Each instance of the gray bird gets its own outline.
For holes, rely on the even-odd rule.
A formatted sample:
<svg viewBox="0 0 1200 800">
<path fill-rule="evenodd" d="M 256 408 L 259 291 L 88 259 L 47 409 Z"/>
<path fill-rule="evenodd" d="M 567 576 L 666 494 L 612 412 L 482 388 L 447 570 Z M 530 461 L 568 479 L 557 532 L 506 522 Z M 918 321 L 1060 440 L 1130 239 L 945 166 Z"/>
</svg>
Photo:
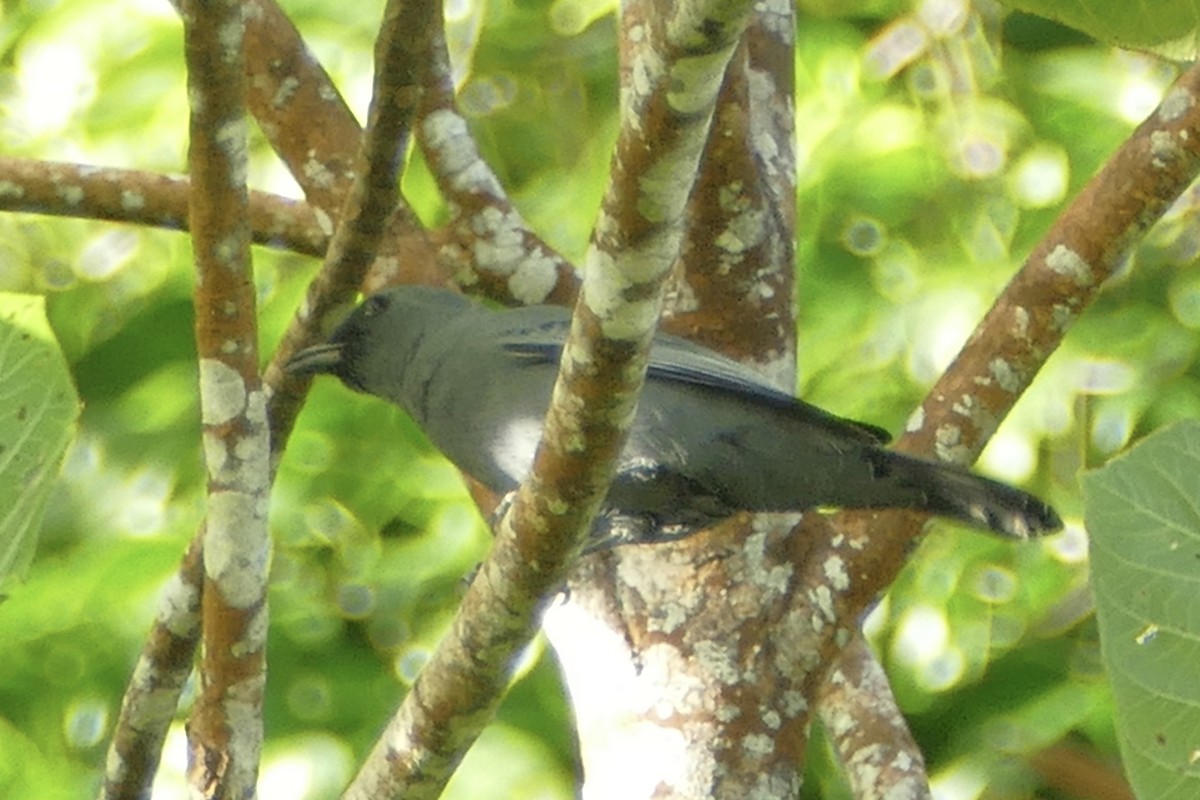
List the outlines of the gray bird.
<svg viewBox="0 0 1200 800">
<path fill-rule="evenodd" d="M 674 540 L 740 512 L 802 511 L 823 505 L 854 509 L 906 508 L 945 516 L 1022 539 L 1058 529 L 1062 522 L 1050 507 L 1028 493 L 962 470 L 884 449 L 889 437 L 883 429 L 840 418 L 773 388 L 752 369 L 683 339 L 661 333 L 654 339 L 646 382 L 630 432 L 588 550 L 620 543 Z M 372 294 L 346 318 L 326 343 L 300 351 L 287 366 L 295 374 L 330 373 L 350 388 L 391 401 L 409 413 L 436 447 L 462 471 L 501 496 L 513 491 L 530 471 L 569 324 L 569 310 L 548 306 L 492 311 L 448 290 L 407 286 Z"/>
</svg>

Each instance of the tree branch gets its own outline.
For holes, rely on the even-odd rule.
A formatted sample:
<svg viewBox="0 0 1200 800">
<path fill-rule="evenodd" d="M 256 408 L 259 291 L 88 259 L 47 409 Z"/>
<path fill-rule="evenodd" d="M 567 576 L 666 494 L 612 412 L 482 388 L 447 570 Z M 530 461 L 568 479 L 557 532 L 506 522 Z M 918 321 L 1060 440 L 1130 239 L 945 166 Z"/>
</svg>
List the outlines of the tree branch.
<svg viewBox="0 0 1200 800">
<path fill-rule="evenodd" d="M 1200 169 L 1200 66 L 1193 66 L 1178 78 L 1154 113 L 1141 124 L 1060 216 L 989 311 L 953 363 L 910 419 L 896 449 L 965 465 L 974 460 L 1008 411 L 1128 251 L 1195 179 Z M 840 642 L 855 633 L 861 613 L 895 578 L 914 539 L 920 535 L 925 518 L 910 512 L 842 512 L 835 522 L 842 535 L 832 540 L 820 559 L 810 563 L 809 581 L 821 582 L 817 569 L 830 564 L 842 579 L 827 586 L 831 593 L 818 637 L 811 643 L 823 666 L 812 674 L 815 683 L 835 665 Z"/>
<path fill-rule="evenodd" d="M 310 58 L 293 26 L 269 0 L 248 0 L 247 40 L 250 99 L 265 130 L 276 130 L 276 125 L 299 130 L 301 138 L 284 137 L 281 148 L 300 163 L 300 152 L 323 127 L 303 121 L 302 113 L 319 113 L 335 130 L 349 122 L 354 129 L 352 140 L 362 145 L 358 183 L 366 183 L 372 170 L 379 170 L 369 185 L 351 192 L 343 215 L 357 222 L 340 227 L 341 243 L 328 249 L 325 266 L 309 290 L 309 299 L 294 318 L 266 372 L 268 418 L 271 425 L 269 479 L 273 481 L 274 467 L 283 451 L 308 386 L 288 382 L 284 391 L 273 390 L 286 383 L 282 367 L 295 351 L 316 339 L 328 310 L 350 301 L 361 281 L 364 269 L 382 234 L 381 220 L 388 219 L 398 199 L 396 187 L 410 119 L 419 93 L 420 66 L 423 58 L 420 30 L 428 31 L 439 20 L 432 3 L 415 4 L 412 18 L 390 21 L 391 26 L 409 26 L 419 34 L 405 43 L 403 37 L 390 37 L 395 49 L 380 54 L 376 87 L 387 100 L 372 104 L 375 135 L 362 136 L 323 72 Z M 154 666 L 195 647 L 195 639 L 173 638 L 166 634 L 174 630 L 186 631 L 185 623 L 199 608 L 174 604 L 168 594 L 160 605 L 159 619 L 147 642 L 135 676 L 149 669 L 145 681 L 162 687 L 172 676 L 155 674 Z M 164 714 L 137 735 L 154 745 L 140 752 L 145 765 L 157 763 L 170 714 Z M 311 201 L 331 202 L 333 189 L 321 180 L 314 180 L 308 187 Z M 113 754 L 118 742 L 135 735 L 119 725 L 114 735 Z M 137 686 L 131 683 L 124 704 L 136 704 Z M 336 155 L 347 140 L 336 136 L 328 143 Z M 279 47 L 278 59 L 271 56 L 268 47 Z M 344 179 L 345 169 L 336 172 L 338 182 Z M 124 791 L 135 793 L 142 787 L 129 786 Z M 345 196 L 349 182 L 337 189 Z M 281 64 L 290 64 L 292 71 L 278 69 Z M 192 549 L 200 547 L 198 533 Z M 152 778 L 151 765 L 143 773 Z M 167 698 L 159 694 L 159 702 L 166 704 Z M 171 700 L 178 701 L 178 686 Z M 423 15 L 426 22 L 415 25 Z"/>
<path fill-rule="evenodd" d="M 688 211 L 688 227 L 679 258 L 664 327 L 739 360 L 755 363 L 785 391 L 791 392 L 795 384 L 796 331 L 793 310 L 796 202 L 796 169 L 794 147 L 794 20 L 790 5 L 760 11 L 751 24 L 742 47 L 731 62 Z"/>
<path fill-rule="evenodd" d="M 191 185 L 187 178 L 174 178 L 141 171 L 25 159 L 0 156 L 0 211 L 22 212 L 135 224 L 179 231 L 189 230 L 188 207 Z M 319 257 L 325 253 L 329 238 L 319 226 L 310 208 L 304 202 L 252 190 L 249 196 L 249 222 L 254 243 Z"/>
<path fill-rule="evenodd" d="M 203 581 L 201 534 L 194 537 L 176 575 L 163 591 L 154 625 L 144 645 L 124 696 L 106 762 L 105 778 L 98 797 L 102 800 L 141 800 L 150 796 L 167 730 L 175 714 L 183 687 L 192 670 L 195 648 L 200 628 L 200 603 Z"/>
<path fill-rule="evenodd" d="M 923 754 L 911 734 L 894 698 L 886 675 L 863 638 L 859 635 L 843 650 L 816 698 L 818 710 L 826 731 L 838 754 L 856 800 L 884 800 L 899 798 L 918 800 L 931 797 Z"/>
<path fill-rule="evenodd" d="M 584 282 L 532 473 L 518 490 L 513 505 L 500 524 L 496 544 L 472 584 L 452 626 L 346 794 L 347 798 L 424 797 L 439 793 L 451 769 L 491 717 L 508 678 L 512 658 L 530 637 L 545 595 L 560 586 L 574 555 L 578 553 L 606 491 L 636 405 L 659 312 L 661 287 L 677 253 L 689 181 L 674 178 L 694 175 L 725 67 L 750 13 L 749 3 L 721 4 L 680 3 L 648 25 L 647 35 L 661 40 L 666 59 L 644 61 L 638 90 L 623 107 L 622 124 L 608 188 L 589 251 Z"/>
<path fill-rule="evenodd" d="M 800 668 L 781 630 L 792 583 L 789 547 L 808 543 L 784 538 L 795 515 L 741 516 L 682 542 L 624 549 L 586 559 L 572 577 L 568 600 L 546 611 L 546 632 L 562 661 L 576 713 L 588 792 L 601 796 L 793 796 L 800 790 L 796 767 L 802 760 L 806 741 L 804 700 L 792 673 Z M 727 70 L 688 210 L 688 228 L 671 288 L 675 313 L 666 326 L 739 358 L 756 361 L 789 392 L 794 385 L 792 301 L 794 215 L 792 90 L 794 17 L 790 3 L 775 3 L 758 11 Z M 622 80 L 639 76 L 640 59 L 654 60 L 661 42 L 639 34 L 649 18 L 663 15 L 661 3 L 626 8 L 623 24 Z"/>
<path fill-rule="evenodd" d="M 333 236 L 323 268 L 307 289 L 306 301 L 297 312 L 264 374 L 270 393 L 270 415 L 273 441 L 286 441 L 311 380 L 292 378 L 283 368 L 296 352 L 312 343 L 320 333 L 320 325 L 332 311 L 350 301 L 362 285 L 368 267 L 378 253 L 399 202 L 398 182 L 411 126 L 421 96 L 431 42 L 441 22 L 441 4 L 435 0 L 413 0 L 404 4 L 392 0 L 386 7 L 379 37 L 376 42 L 374 84 L 367 129 L 355 164 L 354 179 L 339 215 L 341 222 Z M 272 471 L 283 451 L 282 447 L 274 449 Z"/>
<path fill-rule="evenodd" d="M 248 193 L 246 187 L 247 151 L 242 64 L 243 8 L 239 0 L 200 0 L 186 3 L 183 14 L 190 111 L 189 163 L 193 184 L 190 215 L 197 280 L 195 296 L 202 424 L 208 484 L 201 627 L 204 646 L 200 674 L 200 693 L 189 724 L 189 780 L 193 793 L 208 797 L 253 797 L 261 749 L 267 615 L 269 448 L 266 402 L 259 379 L 255 295 L 249 256 Z"/>
<path fill-rule="evenodd" d="M 339 223 L 347 197 L 357 176 L 363 131 L 331 79 L 305 45 L 296 28 L 274 0 L 247 0 L 246 64 L 249 108 L 274 150 L 296 179 L 325 230 L 332 233 Z M 395 282 L 401 270 L 407 282 L 436 283 L 443 281 L 431 243 L 410 209 L 401 199 L 387 225 L 387 235 L 381 238 L 372 268 L 381 282 Z"/>
<path fill-rule="evenodd" d="M 352 170 L 362 132 L 328 75 L 307 49 L 294 26 L 274 0 L 247 0 L 246 63 L 249 107 L 271 144 L 302 188 L 323 231 L 334 230 L 355 174 Z M 573 298 L 579 285 L 571 266 L 523 226 L 501 191 L 492 198 L 503 214 L 472 215 L 478 227 L 464 239 L 453 231 L 436 238 L 456 240 L 458 248 L 469 247 L 474 259 L 482 252 L 491 253 L 480 276 L 486 294 L 502 301 L 513 301 L 515 288 L 527 302 L 546 283 L 547 269 L 554 273 L 553 289 L 543 299 L 561 303 Z M 445 271 L 455 271 L 461 284 L 474 284 L 479 278 L 463 270 L 462 250 L 452 247 L 435 254 L 434 245 L 406 204 L 399 202 L 362 288 L 369 292 L 397 282 L 443 284 Z M 441 72 L 429 101 L 435 111 L 431 136 L 421 135 L 428 152 L 456 150 L 455 159 L 466 158 L 489 173 L 465 130 L 454 126 L 462 120 L 455 109 L 443 44 L 431 50 L 434 68 Z M 514 232 L 524 243 L 523 256 L 515 260 L 511 251 Z M 488 247 L 476 248 L 472 242 L 476 236 L 489 240 Z M 444 191 L 452 185 L 442 175 L 436 175 Z M 532 276 L 536 279 L 516 281 L 510 290 L 510 278 Z M 454 203 L 459 192 L 446 191 L 447 198 Z M 430 136 L 440 143 L 429 146 Z M 449 128 L 438 123 L 449 119 Z"/>
<path fill-rule="evenodd" d="M 532 232 L 512 205 L 494 172 L 482 158 L 455 101 L 454 86 L 444 36 L 439 36 L 434 43 L 431 79 L 422 106 L 418 139 L 440 190 L 455 213 L 444 234 L 448 241 L 439 251 L 444 264 L 450 266 L 458 284 L 469 287 L 477 283 L 485 295 L 502 299 L 511 298 L 523 304 L 551 303 L 565 305 L 574 300 L 579 289 L 574 267 Z"/>
</svg>

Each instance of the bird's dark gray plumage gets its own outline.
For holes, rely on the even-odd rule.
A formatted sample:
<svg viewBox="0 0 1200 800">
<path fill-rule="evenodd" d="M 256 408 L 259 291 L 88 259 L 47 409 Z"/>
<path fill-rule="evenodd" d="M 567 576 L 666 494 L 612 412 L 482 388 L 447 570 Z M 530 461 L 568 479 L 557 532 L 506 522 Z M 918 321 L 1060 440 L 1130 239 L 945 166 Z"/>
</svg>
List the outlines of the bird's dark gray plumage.
<svg viewBox="0 0 1200 800">
<path fill-rule="evenodd" d="M 674 539 L 741 511 L 801 511 L 822 505 L 849 508 L 907 508 L 943 515 L 1021 539 L 1061 527 L 1054 510 L 1030 494 L 956 468 L 885 450 L 888 433 L 875 427 L 839 418 L 773 388 L 749 368 L 682 339 L 660 333 L 654 343 L 644 391 L 595 534 L 606 543 Z M 531 468 L 569 322 L 569 311 L 549 305 L 494 312 L 449 291 L 422 287 L 398 287 L 370 296 L 337 328 L 328 343 L 301 351 L 287 366 L 294 373 L 333 373 L 351 388 L 387 399 L 406 410 L 450 461 L 483 485 L 501 494 L 514 490 Z"/>
</svg>

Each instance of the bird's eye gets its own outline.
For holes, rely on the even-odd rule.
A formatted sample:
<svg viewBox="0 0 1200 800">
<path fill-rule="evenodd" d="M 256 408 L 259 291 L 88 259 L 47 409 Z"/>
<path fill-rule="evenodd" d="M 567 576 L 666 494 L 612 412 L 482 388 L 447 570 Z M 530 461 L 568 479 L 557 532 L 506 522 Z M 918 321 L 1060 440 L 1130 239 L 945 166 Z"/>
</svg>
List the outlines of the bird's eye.
<svg viewBox="0 0 1200 800">
<path fill-rule="evenodd" d="M 388 306 L 390 302 L 389 298 L 382 294 L 374 294 L 366 299 L 363 304 L 363 310 L 366 315 L 371 316 L 383 312 Z"/>
</svg>

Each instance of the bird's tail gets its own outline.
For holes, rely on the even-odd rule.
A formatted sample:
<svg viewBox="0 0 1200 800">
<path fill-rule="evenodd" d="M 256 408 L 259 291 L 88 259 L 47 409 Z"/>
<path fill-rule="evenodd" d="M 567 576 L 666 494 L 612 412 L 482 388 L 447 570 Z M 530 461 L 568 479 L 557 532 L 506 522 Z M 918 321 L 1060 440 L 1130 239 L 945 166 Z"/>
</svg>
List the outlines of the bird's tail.
<svg viewBox="0 0 1200 800">
<path fill-rule="evenodd" d="M 953 518 L 974 526 L 982 526 L 1002 535 L 1023 539 L 1056 531 L 1062 527 L 1062 520 L 1051 507 L 1033 495 L 1005 484 L 979 476 L 956 467 L 924 460 L 892 451 L 877 450 L 882 457 L 875 460 L 876 479 L 887 494 L 894 493 L 907 496 L 908 501 L 899 505 Z"/>
</svg>

